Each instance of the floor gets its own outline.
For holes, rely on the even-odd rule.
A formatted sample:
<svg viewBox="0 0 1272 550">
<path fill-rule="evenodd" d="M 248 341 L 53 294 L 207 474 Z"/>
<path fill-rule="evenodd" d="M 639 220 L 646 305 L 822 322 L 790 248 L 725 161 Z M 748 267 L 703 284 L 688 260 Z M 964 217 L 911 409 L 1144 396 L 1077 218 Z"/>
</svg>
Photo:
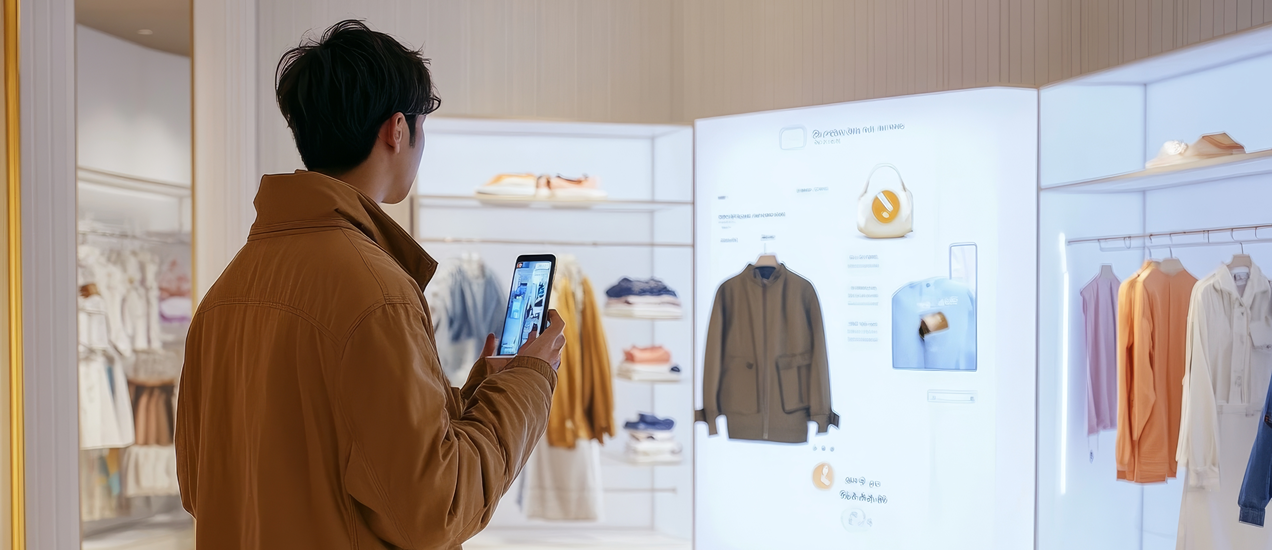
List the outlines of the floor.
<svg viewBox="0 0 1272 550">
<path fill-rule="evenodd" d="M 649 531 L 556 529 L 530 529 L 526 530 L 488 530 L 463 545 L 466 550 L 691 550 L 690 542 Z M 146 525 L 122 531 L 97 535 L 83 541 L 82 550 L 194 550 L 193 528 L 187 521 L 162 517 Z"/>
<path fill-rule="evenodd" d="M 86 537 L 81 546 L 82 550 L 194 550 L 194 537 L 193 524 L 189 516 L 182 511 L 157 516 L 140 525 L 119 530 Z"/>
</svg>

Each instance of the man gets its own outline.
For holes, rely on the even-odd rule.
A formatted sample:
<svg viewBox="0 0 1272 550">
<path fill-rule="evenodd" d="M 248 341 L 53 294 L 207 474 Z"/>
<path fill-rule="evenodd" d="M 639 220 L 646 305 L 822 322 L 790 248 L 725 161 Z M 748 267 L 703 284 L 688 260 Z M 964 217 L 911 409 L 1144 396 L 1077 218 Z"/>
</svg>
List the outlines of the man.
<svg viewBox="0 0 1272 550">
<path fill-rule="evenodd" d="M 480 359 L 463 389 L 450 388 L 440 366 L 423 292 L 437 265 L 376 203 L 404 200 L 421 162 L 423 118 L 439 106 L 423 57 L 356 21 L 343 21 L 283 56 L 277 75 L 277 100 L 308 171 L 263 177 L 255 203 L 258 214 L 247 243 L 202 300 L 190 328 L 177 417 L 177 466 L 183 505 L 196 518 L 199 549 L 320 549 L 455 548 L 483 528 L 545 430 L 564 339 L 560 317 L 553 310 L 544 333 L 526 343 L 513 360 Z M 495 342 L 491 334 L 482 357 L 491 356 Z"/>
</svg>

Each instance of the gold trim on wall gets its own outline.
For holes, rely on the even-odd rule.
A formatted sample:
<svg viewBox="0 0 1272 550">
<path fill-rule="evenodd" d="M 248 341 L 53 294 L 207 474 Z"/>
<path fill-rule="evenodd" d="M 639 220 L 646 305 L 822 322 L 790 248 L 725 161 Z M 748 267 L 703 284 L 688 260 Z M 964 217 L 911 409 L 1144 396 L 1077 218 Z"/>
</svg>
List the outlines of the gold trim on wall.
<svg viewBox="0 0 1272 550">
<path fill-rule="evenodd" d="M 7 180 L 8 265 L 9 375 L 9 421 L 11 524 L 11 550 L 25 550 L 26 535 L 25 508 L 24 420 L 22 303 L 22 241 L 21 208 L 19 69 L 19 0 L 3 0 L 4 58 L 4 86 Z"/>
</svg>

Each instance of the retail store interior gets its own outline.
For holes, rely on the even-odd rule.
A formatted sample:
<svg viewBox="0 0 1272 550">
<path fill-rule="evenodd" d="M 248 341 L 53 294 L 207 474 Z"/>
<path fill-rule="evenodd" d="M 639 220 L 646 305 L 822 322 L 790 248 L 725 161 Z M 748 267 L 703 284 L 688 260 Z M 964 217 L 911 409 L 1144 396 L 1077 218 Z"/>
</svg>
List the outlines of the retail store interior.
<svg viewBox="0 0 1272 550">
<path fill-rule="evenodd" d="M 423 160 L 407 200 L 381 208 L 440 264 L 423 292 L 442 375 L 461 388 L 490 333 L 499 333 L 548 289 L 516 271 L 522 254 L 555 254 L 550 306 L 564 313 L 567 339 L 547 430 L 481 531 L 462 548 L 485 550 L 872 548 L 1164 550 L 1272 550 L 1263 512 L 1272 494 L 1272 284 L 1272 93 L 1272 1 L 850 0 L 720 2 L 692 0 L 385 0 L 2 0 L 23 9 L 22 155 L 24 201 L 70 200 L 74 223 L 26 226 L 20 260 L 40 249 L 67 260 L 58 274 L 26 269 L 27 307 L 26 351 L 25 438 L 25 516 L 14 512 L 9 549 L 186 550 L 195 548 L 196 522 L 183 505 L 175 436 L 186 340 L 202 296 L 247 239 L 259 178 L 305 168 L 274 96 L 282 52 L 343 19 L 358 19 L 424 52 L 443 104 L 423 121 Z M 45 170 L 41 154 L 58 135 L 73 143 L 62 172 Z M 60 108 L 74 116 L 59 131 L 49 117 Z"/>
</svg>

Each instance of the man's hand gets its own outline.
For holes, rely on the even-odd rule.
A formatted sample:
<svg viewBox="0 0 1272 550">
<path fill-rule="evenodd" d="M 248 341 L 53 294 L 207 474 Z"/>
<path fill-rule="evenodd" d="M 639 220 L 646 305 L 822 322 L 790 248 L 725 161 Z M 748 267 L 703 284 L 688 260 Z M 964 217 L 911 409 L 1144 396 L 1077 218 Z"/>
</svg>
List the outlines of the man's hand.
<svg viewBox="0 0 1272 550">
<path fill-rule="evenodd" d="M 527 340 L 520 349 L 518 355 L 538 358 L 544 360 L 555 370 L 559 368 L 561 351 L 566 341 L 563 332 L 564 322 L 555 310 L 549 310 L 548 315 L 549 326 L 542 335 L 537 334 L 537 330 L 531 332 Z M 490 374 L 503 370 L 511 359 L 506 357 L 493 357 L 497 346 L 497 340 L 495 334 L 489 334 L 484 345 L 481 356 L 487 359 L 490 369 Z"/>
<path fill-rule="evenodd" d="M 561 351 L 567 340 L 563 334 L 564 322 L 555 309 L 548 311 L 548 326 L 544 334 L 537 334 L 537 330 L 531 332 L 527 340 L 519 350 L 518 355 L 539 358 L 548 363 L 554 371 L 558 369 L 561 359 Z"/>
</svg>

